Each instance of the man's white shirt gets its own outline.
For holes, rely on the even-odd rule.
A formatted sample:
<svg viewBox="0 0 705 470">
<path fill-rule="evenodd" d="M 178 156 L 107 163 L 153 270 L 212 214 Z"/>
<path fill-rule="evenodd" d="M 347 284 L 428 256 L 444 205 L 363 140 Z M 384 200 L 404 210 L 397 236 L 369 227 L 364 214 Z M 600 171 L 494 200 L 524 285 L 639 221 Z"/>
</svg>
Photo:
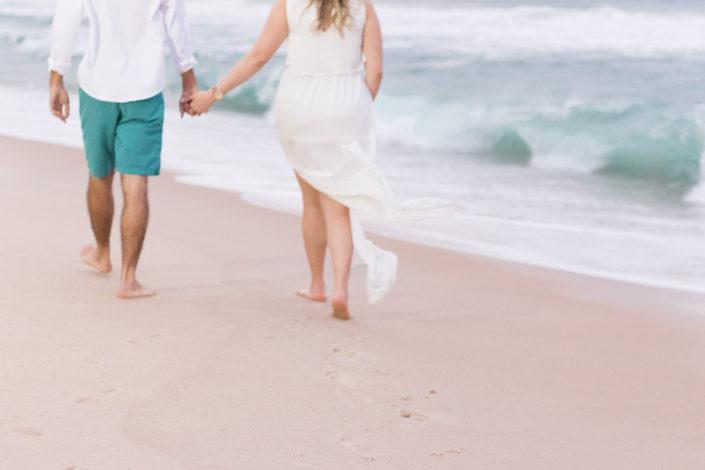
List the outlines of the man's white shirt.
<svg viewBox="0 0 705 470">
<path fill-rule="evenodd" d="M 183 0 L 58 0 L 52 28 L 49 69 L 64 75 L 69 70 L 75 41 L 84 15 L 89 18 L 89 40 L 87 50 L 78 68 L 78 83 L 88 95 L 99 100 L 122 103 L 150 98 L 161 92 L 165 88 L 164 41 L 165 37 L 170 50 L 172 59 L 179 73 L 188 72 L 196 63 L 192 50 L 190 34 L 186 21 Z"/>
</svg>

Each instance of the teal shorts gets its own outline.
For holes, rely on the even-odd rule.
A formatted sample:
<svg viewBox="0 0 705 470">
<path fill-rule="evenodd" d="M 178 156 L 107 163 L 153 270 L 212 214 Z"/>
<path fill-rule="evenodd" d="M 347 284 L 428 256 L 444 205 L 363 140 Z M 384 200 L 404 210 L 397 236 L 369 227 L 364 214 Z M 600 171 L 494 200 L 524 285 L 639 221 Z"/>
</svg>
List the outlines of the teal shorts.
<svg viewBox="0 0 705 470">
<path fill-rule="evenodd" d="M 79 107 L 85 152 L 90 173 L 93 177 L 102 178 L 110 174 L 113 169 L 120 173 L 132 175 L 154 176 L 160 174 L 164 109 L 164 101 L 161 93 L 149 99 L 124 103 L 117 103 L 101 101 L 91 97 L 79 88 Z"/>
</svg>

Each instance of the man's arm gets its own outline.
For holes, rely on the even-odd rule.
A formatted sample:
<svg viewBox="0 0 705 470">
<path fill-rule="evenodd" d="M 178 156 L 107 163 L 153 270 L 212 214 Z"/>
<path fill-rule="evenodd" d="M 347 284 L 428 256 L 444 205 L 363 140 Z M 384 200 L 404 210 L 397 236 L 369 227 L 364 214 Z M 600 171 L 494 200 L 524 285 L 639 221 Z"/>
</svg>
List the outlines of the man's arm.
<svg viewBox="0 0 705 470">
<path fill-rule="evenodd" d="M 194 115 L 190 108 L 190 102 L 192 98 L 198 91 L 197 81 L 195 75 L 193 68 L 188 71 L 181 74 L 182 80 L 182 95 L 179 102 L 179 108 L 182 119 L 185 114 Z"/>
<path fill-rule="evenodd" d="M 198 90 L 195 75 L 193 69 L 197 62 L 193 53 L 190 33 L 187 22 L 183 0 L 162 0 L 161 8 L 165 27 L 166 38 L 175 67 L 182 77 L 182 95 L 179 104 L 181 118 L 185 113 L 192 114 L 188 104 L 192 97 Z"/>
<path fill-rule="evenodd" d="M 50 83 L 50 111 L 58 118 L 65 122 L 69 116 L 70 110 L 69 96 L 64 87 L 63 76 L 70 68 L 74 44 L 84 14 L 83 0 L 58 0 L 52 26 L 51 39 L 51 49 L 48 64 L 51 72 Z"/>
<path fill-rule="evenodd" d="M 52 114 L 64 122 L 67 120 L 70 114 L 70 103 L 69 96 L 63 84 L 63 76 L 56 71 L 52 71 L 50 78 L 50 109 Z"/>
</svg>

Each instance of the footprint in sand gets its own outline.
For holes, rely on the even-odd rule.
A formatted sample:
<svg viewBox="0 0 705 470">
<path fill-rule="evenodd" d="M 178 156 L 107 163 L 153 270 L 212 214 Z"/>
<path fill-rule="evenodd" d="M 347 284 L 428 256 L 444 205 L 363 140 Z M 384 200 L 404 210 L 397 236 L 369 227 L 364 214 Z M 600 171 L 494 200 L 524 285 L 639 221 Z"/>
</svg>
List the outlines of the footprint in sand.
<svg viewBox="0 0 705 470">
<path fill-rule="evenodd" d="M 387 370 L 381 369 L 378 369 L 374 370 L 375 375 L 376 374 L 389 377 L 404 377 L 405 375 L 404 373 L 400 372 L 392 372 Z"/>
<path fill-rule="evenodd" d="M 337 372 L 334 372 L 328 377 L 335 381 L 335 387 L 334 392 L 339 402 L 349 407 L 353 407 L 361 404 L 370 403 L 373 401 L 369 396 L 369 395 L 363 392 L 359 383 L 355 379 L 345 375 L 342 375 Z"/>
<path fill-rule="evenodd" d="M 161 343 L 175 343 L 181 341 L 181 337 L 177 335 L 157 333 L 154 333 L 148 336 L 149 340 L 154 341 L 158 341 Z"/>
<path fill-rule="evenodd" d="M 463 448 L 459 449 L 453 449 L 440 452 L 440 451 L 433 452 L 429 452 L 429 455 L 433 457 L 441 457 L 454 455 L 458 455 L 462 454 L 465 449 L 466 448 Z"/>
<path fill-rule="evenodd" d="M 356 352 L 345 348 L 339 347 L 335 347 L 331 350 L 336 354 L 340 354 L 351 359 L 355 358 L 359 355 Z"/>
<path fill-rule="evenodd" d="M 400 416 L 405 419 L 410 419 L 421 422 L 425 422 L 430 420 L 430 418 L 422 413 L 404 408 L 400 410 Z"/>
<path fill-rule="evenodd" d="M 133 399 L 137 396 L 137 392 L 133 390 L 122 387 L 115 388 L 111 388 L 103 390 L 102 394 L 105 400 L 111 400 L 128 401 Z M 86 397 L 80 397 L 74 403 L 81 404 L 87 404 L 95 402 L 101 400 L 100 398 Z"/>
<path fill-rule="evenodd" d="M 148 340 L 154 341 L 159 340 L 163 342 L 168 342 L 172 343 L 177 341 L 177 337 L 170 335 L 163 335 L 159 333 L 153 333 L 146 337 L 138 338 L 131 338 L 126 341 L 130 344 L 135 344 L 139 343 L 143 340 Z"/>
<path fill-rule="evenodd" d="M 373 451 L 367 446 L 347 437 L 343 437 L 338 440 L 339 444 L 351 453 L 359 456 L 365 458 L 366 461 L 371 462 L 375 461 L 375 455 Z"/>
<path fill-rule="evenodd" d="M 30 437 L 42 437 L 42 432 L 33 427 L 27 426 L 20 422 L 16 416 L 9 417 L 11 418 L 0 419 L 0 426 L 1 426 L 16 434 L 22 435 Z"/>
<path fill-rule="evenodd" d="M 373 401 L 367 394 L 361 391 L 359 386 L 354 379 L 341 375 L 337 370 L 329 370 L 325 375 L 330 380 L 335 382 L 334 389 L 335 394 L 338 401 L 347 406 L 350 407 L 356 406 L 362 403 L 369 403 Z"/>
<path fill-rule="evenodd" d="M 117 387 L 104 390 L 102 393 L 107 398 L 118 400 L 127 401 L 132 399 L 136 397 L 137 393 L 133 390 L 122 387 Z"/>
</svg>

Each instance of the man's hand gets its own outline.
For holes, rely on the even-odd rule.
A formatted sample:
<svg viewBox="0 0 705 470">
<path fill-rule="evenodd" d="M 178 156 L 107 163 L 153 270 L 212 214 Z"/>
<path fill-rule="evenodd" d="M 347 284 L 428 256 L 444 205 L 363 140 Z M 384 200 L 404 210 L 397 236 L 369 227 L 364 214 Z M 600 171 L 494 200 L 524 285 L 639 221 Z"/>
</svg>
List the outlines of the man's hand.
<svg viewBox="0 0 705 470">
<path fill-rule="evenodd" d="M 191 108 L 190 103 L 193 97 L 198 91 L 197 83 L 193 69 L 192 69 L 182 75 L 182 85 L 183 91 L 179 103 L 180 116 L 183 118 L 186 113 L 194 117 L 195 114 Z"/>
<path fill-rule="evenodd" d="M 68 119 L 70 112 L 70 105 L 69 96 L 65 89 L 63 82 L 63 76 L 52 70 L 50 80 L 50 109 L 52 114 L 64 122 Z"/>
<path fill-rule="evenodd" d="M 183 89 L 181 97 L 179 101 L 179 108 L 181 117 L 183 118 L 185 114 L 189 114 L 190 116 L 194 116 L 195 114 L 191 109 L 190 104 L 189 104 L 195 94 L 199 92 L 197 88 L 192 89 Z"/>
</svg>

